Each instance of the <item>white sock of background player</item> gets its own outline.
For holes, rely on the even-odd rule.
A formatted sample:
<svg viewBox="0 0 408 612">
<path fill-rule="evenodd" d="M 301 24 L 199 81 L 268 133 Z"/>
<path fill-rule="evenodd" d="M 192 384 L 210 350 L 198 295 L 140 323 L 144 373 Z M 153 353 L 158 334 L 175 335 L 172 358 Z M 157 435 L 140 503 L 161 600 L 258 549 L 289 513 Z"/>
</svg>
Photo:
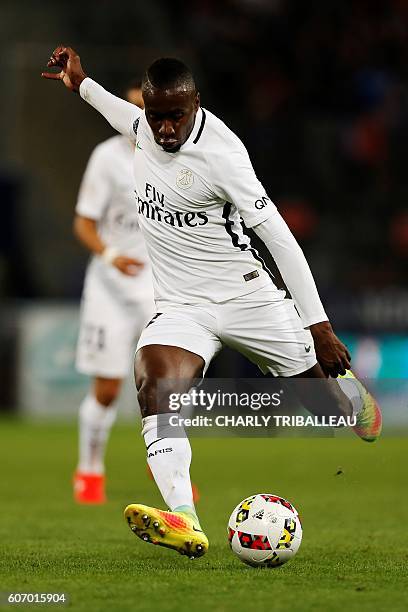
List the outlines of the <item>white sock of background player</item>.
<svg viewBox="0 0 408 612">
<path fill-rule="evenodd" d="M 108 407 L 100 404 L 92 394 L 88 394 L 81 404 L 79 412 L 79 457 L 78 470 L 83 473 L 90 474 L 104 474 L 104 460 L 106 444 L 112 426 L 116 419 L 117 413 L 117 408 L 115 404 L 112 404 Z"/>
<path fill-rule="evenodd" d="M 189 441 L 183 428 L 162 424 L 163 420 L 175 414 L 160 415 L 160 424 L 158 429 L 158 415 L 152 415 L 142 419 L 142 429 L 147 451 L 147 460 L 155 481 L 166 504 L 172 510 L 182 510 L 190 508 L 195 512 L 191 482 L 189 473 L 192 455 Z M 175 433 L 179 436 L 174 438 Z"/>
</svg>

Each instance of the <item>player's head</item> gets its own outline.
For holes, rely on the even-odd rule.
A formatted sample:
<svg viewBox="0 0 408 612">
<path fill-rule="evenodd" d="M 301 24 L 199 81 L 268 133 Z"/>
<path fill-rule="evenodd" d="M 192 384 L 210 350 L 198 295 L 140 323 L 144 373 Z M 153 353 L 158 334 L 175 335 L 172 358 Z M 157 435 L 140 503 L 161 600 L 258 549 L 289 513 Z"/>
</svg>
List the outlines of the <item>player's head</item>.
<svg viewBox="0 0 408 612">
<path fill-rule="evenodd" d="M 142 109 L 144 108 L 144 103 L 142 93 L 142 85 L 141 81 L 136 79 L 131 79 L 126 85 L 123 90 L 123 98 Z"/>
<path fill-rule="evenodd" d="M 193 76 L 189 68 L 180 60 L 173 58 L 161 58 L 152 63 L 144 75 L 142 85 L 143 97 L 145 105 L 146 118 L 152 130 L 156 142 L 167 152 L 177 152 L 187 139 L 193 128 L 195 117 L 200 101 Z"/>
</svg>

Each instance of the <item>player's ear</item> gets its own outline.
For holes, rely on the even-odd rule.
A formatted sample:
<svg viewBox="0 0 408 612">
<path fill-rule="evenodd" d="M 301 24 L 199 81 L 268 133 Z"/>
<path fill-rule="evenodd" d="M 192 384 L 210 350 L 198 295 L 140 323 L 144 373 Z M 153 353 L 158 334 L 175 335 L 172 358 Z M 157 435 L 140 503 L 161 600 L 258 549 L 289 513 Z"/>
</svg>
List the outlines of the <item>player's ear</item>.
<svg viewBox="0 0 408 612">
<path fill-rule="evenodd" d="M 195 109 L 196 113 L 197 111 L 200 106 L 200 93 L 198 92 L 197 91 L 194 102 Z"/>
</svg>

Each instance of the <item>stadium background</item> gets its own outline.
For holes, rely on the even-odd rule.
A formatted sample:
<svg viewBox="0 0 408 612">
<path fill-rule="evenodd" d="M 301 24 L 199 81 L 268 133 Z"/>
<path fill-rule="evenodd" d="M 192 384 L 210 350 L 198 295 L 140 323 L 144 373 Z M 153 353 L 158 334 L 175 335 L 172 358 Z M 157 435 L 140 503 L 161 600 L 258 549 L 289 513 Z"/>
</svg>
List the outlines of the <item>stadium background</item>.
<svg viewBox="0 0 408 612">
<path fill-rule="evenodd" d="M 335 612 L 339 611 L 407 610 L 406 572 L 407 549 L 406 398 L 398 390 L 408 382 L 408 292 L 407 281 L 408 227 L 406 153 L 408 138 L 408 3 L 404 0 L 377 1 L 211 0 L 170 1 L 108 0 L 56 3 L 49 0 L 2 0 L 0 4 L 0 199 L 0 414 L 0 511 L 0 608 L 6 591 L 67 592 L 74 610 L 168 611 L 197 609 L 214 611 L 258 610 Z M 352 350 L 354 368 L 364 377 L 381 379 L 390 401 L 383 413 L 394 425 L 375 446 L 363 443 L 349 432 L 332 438 L 193 439 L 193 478 L 200 488 L 199 512 L 211 543 L 208 556 L 192 564 L 174 553 L 136 541 L 121 518 L 123 507 L 133 500 L 162 507 L 163 502 L 145 470 L 145 449 L 135 421 L 135 395 L 131 380 L 121 402 L 125 420 L 114 428 L 107 452 L 108 503 L 102 507 L 84 507 L 73 504 L 71 479 L 76 459 L 76 413 L 88 383 L 74 372 L 74 357 L 80 294 L 87 255 L 72 237 L 72 217 L 80 179 L 93 146 L 114 132 L 99 115 L 60 85 L 39 78 L 51 52 L 62 41 L 78 49 L 87 73 L 116 93 L 158 55 L 176 55 L 185 59 L 196 73 L 203 104 L 226 121 L 244 140 L 259 176 L 304 249 L 335 328 Z M 305 537 L 297 559 L 270 574 L 245 567 L 229 553 L 225 531 L 228 515 L 240 499 L 262 490 L 288 497 L 301 512 Z M 236 354 L 225 350 L 213 365 L 213 376 L 259 375 L 255 369 Z"/>
</svg>

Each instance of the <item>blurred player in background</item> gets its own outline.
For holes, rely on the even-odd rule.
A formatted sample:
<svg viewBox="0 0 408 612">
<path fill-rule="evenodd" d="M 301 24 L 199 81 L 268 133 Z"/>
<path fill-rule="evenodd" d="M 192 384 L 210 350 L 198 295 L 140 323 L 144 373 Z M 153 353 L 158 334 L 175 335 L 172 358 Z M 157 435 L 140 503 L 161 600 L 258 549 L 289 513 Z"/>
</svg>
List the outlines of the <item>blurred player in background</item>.
<svg viewBox="0 0 408 612">
<path fill-rule="evenodd" d="M 132 360 L 132 354 L 142 329 L 154 310 L 151 272 L 144 241 L 139 228 L 135 199 L 133 170 L 134 144 L 126 136 L 116 135 L 98 145 L 91 155 L 81 184 L 74 223 L 74 233 L 79 240 L 92 254 L 86 273 L 81 306 L 80 327 L 76 362 L 78 371 L 93 377 L 92 384 L 79 409 L 79 460 L 74 479 L 74 497 L 79 503 L 103 503 L 105 498 L 104 456 L 106 444 L 117 413 L 116 401 Z M 143 109 L 143 101 L 140 84 L 135 81 L 129 84 L 124 93 L 128 101 Z"/>
</svg>

